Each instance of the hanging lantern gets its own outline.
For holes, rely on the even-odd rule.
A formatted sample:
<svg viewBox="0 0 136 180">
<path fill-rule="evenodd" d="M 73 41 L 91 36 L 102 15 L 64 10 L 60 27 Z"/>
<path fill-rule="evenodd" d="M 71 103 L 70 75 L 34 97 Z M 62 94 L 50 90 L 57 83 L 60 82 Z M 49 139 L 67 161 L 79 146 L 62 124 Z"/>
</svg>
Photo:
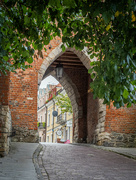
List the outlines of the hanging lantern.
<svg viewBox="0 0 136 180">
<path fill-rule="evenodd" d="M 56 67 L 56 77 L 60 79 L 61 77 L 62 79 L 63 71 L 63 65 L 59 63 Z"/>
</svg>

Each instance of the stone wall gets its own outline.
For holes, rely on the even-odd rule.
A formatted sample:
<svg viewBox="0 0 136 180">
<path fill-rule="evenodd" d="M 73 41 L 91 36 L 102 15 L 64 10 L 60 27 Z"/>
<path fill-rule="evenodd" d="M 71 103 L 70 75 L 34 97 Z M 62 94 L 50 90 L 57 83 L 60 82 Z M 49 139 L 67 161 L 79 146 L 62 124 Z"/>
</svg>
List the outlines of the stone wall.
<svg viewBox="0 0 136 180">
<path fill-rule="evenodd" d="M 29 129 L 29 127 L 24 127 L 14 126 L 15 131 L 16 129 L 16 134 L 13 138 L 12 136 L 12 141 L 15 142 L 25 142 L 38 143 L 39 141 L 39 137 L 38 132 L 37 130 Z"/>
<path fill-rule="evenodd" d="M 96 127 L 98 123 L 99 106 L 99 104 L 98 99 L 93 99 L 93 94 L 90 90 L 90 84 L 92 80 L 91 79 L 89 75 L 88 80 L 88 89 L 87 104 L 87 143 L 93 143 L 94 141 L 94 132 L 95 134 Z"/>
<path fill-rule="evenodd" d="M 0 156 L 4 156 L 8 154 L 10 148 L 10 144 L 11 138 L 7 136 L 10 136 L 11 134 L 10 132 L 12 131 L 11 120 L 11 116 L 9 108 L 9 106 L 5 105 L 0 105 Z"/>
<path fill-rule="evenodd" d="M 101 146 L 118 147 L 136 147 L 136 134 L 130 134 L 132 133 L 128 134 L 122 133 L 113 132 L 109 133 L 107 132 L 103 132 L 99 134 L 98 135 L 96 140 L 96 144 Z"/>
<path fill-rule="evenodd" d="M 79 116 L 82 116 L 83 115 L 82 106 L 80 103 L 81 99 L 80 101 L 80 95 L 78 90 L 76 86 L 72 81 L 70 77 L 69 77 L 64 71 L 63 76 L 60 80 L 61 85 L 63 86 L 71 101 L 72 106 L 73 110 L 73 142 L 78 142 L 79 136 L 78 138 L 78 133 L 79 129 L 78 122 Z M 54 76 L 55 78 L 55 75 Z"/>
<path fill-rule="evenodd" d="M 87 126 L 88 134 L 87 141 L 88 143 L 92 143 L 95 144 L 100 145 L 101 138 L 102 140 L 103 138 L 103 134 L 105 131 L 105 121 L 106 109 L 106 105 L 103 104 L 103 100 L 99 99 L 93 99 L 93 93 L 89 92 L 91 93 L 88 93 L 88 103 L 87 120 Z"/>
<path fill-rule="evenodd" d="M 98 144 L 96 145 L 100 145 L 101 139 L 103 139 L 103 133 L 105 133 L 105 121 L 106 109 L 106 105 L 103 104 L 103 100 L 100 99 L 98 100 L 99 104 L 99 108 L 98 119 L 98 123 L 95 130 L 93 143 Z"/>
<path fill-rule="evenodd" d="M 87 89 L 88 81 L 88 73 L 86 68 L 81 68 L 83 69 L 65 69 L 65 72 L 69 77 L 78 90 L 79 96 L 80 94 L 79 98 L 76 99 L 78 106 L 78 112 L 74 111 L 74 108 L 73 111 L 75 115 L 74 120 L 75 118 L 75 131 L 74 136 L 78 135 L 76 136 L 79 138 L 74 138 L 74 142 L 86 142 L 87 138 L 87 93 L 88 87 Z M 73 102 L 72 102 L 73 104 L 75 103 Z M 72 99 L 71 101 L 73 101 Z"/>
</svg>

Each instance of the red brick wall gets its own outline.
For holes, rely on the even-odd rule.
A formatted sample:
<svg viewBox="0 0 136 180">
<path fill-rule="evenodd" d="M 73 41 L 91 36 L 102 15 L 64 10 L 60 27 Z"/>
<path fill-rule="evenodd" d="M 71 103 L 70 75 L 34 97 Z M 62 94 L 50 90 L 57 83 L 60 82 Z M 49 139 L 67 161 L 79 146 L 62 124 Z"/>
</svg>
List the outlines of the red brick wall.
<svg viewBox="0 0 136 180">
<path fill-rule="evenodd" d="M 37 101 L 38 81 L 38 71 L 40 68 L 44 60 L 55 47 L 59 45 L 61 41 L 60 42 L 59 38 L 55 40 L 52 40 L 50 44 L 46 46 L 47 50 L 46 53 L 43 49 L 43 59 L 39 56 L 34 56 L 34 61 L 32 64 L 32 68 L 28 69 L 24 71 L 20 70 L 17 70 L 17 73 L 11 73 L 10 78 L 9 103 L 11 111 L 12 121 L 12 126 L 16 129 L 18 129 L 18 127 L 23 128 L 30 130 L 37 130 Z M 5 89 L 7 89 L 6 86 Z"/>
<path fill-rule="evenodd" d="M 9 83 L 10 77 L 8 72 L 6 76 L 2 74 L 1 73 L 0 80 L 0 105 L 8 105 L 9 90 Z"/>
<path fill-rule="evenodd" d="M 12 123 L 13 127 L 17 126 L 24 127 L 28 127 L 28 129 L 37 129 L 37 122 L 36 124 L 37 116 L 37 87 L 38 89 L 37 82 L 37 72 L 33 69 L 28 69 L 30 70 L 23 71 L 19 70 L 17 74 L 13 73 L 11 73 L 10 92 L 9 103 L 11 111 L 12 119 Z"/>
<path fill-rule="evenodd" d="M 136 106 L 133 106 L 129 108 L 124 107 L 126 108 L 124 108 L 116 109 L 113 105 L 112 103 L 110 109 L 109 109 L 107 105 L 106 113 L 106 117 L 105 128 L 106 132 L 112 133 L 111 132 L 113 131 L 119 133 L 127 133 L 125 134 L 132 133 L 136 133 Z"/>
</svg>

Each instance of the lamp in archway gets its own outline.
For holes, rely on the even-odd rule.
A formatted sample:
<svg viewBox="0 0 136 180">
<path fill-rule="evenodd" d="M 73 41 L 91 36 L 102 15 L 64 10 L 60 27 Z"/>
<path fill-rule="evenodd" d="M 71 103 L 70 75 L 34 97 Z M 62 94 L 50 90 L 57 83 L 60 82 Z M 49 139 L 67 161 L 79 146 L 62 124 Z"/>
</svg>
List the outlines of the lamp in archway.
<svg viewBox="0 0 136 180">
<path fill-rule="evenodd" d="M 63 71 L 63 65 L 59 63 L 59 64 L 56 65 L 56 77 L 60 79 L 61 77 L 62 79 Z"/>
</svg>

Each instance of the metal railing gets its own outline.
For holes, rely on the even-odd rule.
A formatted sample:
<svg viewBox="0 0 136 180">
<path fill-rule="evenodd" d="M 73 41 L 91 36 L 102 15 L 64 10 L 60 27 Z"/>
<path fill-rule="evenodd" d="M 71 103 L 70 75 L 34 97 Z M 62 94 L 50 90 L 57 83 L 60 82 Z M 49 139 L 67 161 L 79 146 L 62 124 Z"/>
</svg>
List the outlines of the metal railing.
<svg viewBox="0 0 136 180">
<path fill-rule="evenodd" d="M 62 89 L 61 89 L 56 92 L 56 96 L 64 90 Z"/>
<path fill-rule="evenodd" d="M 65 114 L 61 114 L 57 116 L 57 122 L 55 123 L 59 124 L 62 124 L 66 122 L 66 118 Z"/>
<path fill-rule="evenodd" d="M 38 129 L 45 129 L 46 125 L 45 123 L 38 123 Z"/>
</svg>

